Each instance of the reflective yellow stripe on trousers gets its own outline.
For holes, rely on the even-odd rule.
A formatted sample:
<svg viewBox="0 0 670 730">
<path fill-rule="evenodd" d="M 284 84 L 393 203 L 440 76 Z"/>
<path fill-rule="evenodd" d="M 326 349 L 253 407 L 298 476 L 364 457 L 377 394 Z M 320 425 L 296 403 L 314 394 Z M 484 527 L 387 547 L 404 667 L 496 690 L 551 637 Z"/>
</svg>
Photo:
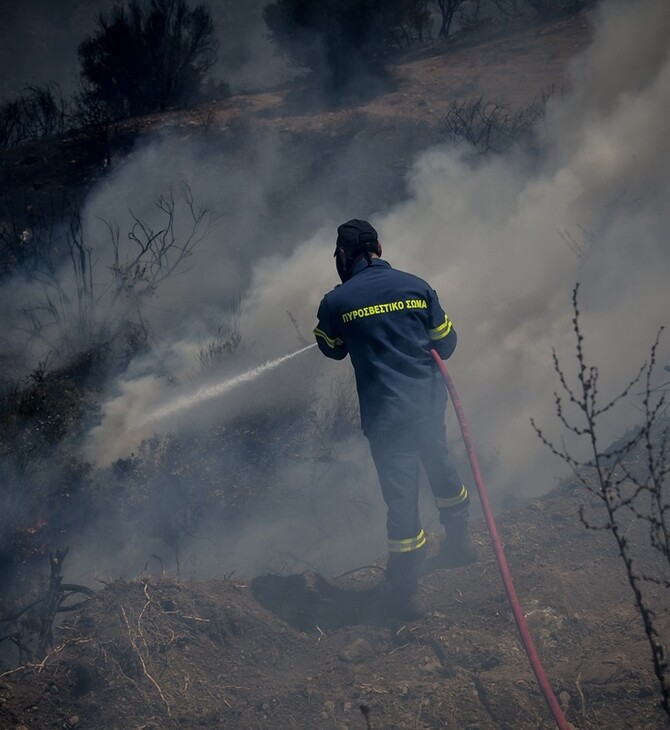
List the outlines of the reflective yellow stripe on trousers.
<svg viewBox="0 0 670 730">
<path fill-rule="evenodd" d="M 416 537 L 399 540 L 388 540 L 388 552 L 401 553 L 411 552 L 419 549 L 425 545 L 427 541 L 427 537 L 423 529 Z"/>
<path fill-rule="evenodd" d="M 454 507 L 460 504 L 468 499 L 468 492 L 463 484 L 461 490 L 455 497 L 448 498 L 440 497 L 435 497 L 435 506 L 439 509 Z"/>
</svg>

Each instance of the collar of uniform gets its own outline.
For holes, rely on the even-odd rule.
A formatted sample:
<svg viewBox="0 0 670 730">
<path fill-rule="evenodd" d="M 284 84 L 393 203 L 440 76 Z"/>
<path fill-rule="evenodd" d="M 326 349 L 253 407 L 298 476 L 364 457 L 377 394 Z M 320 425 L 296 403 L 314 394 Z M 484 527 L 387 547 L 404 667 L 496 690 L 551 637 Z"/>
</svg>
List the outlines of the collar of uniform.
<svg viewBox="0 0 670 730">
<path fill-rule="evenodd" d="M 350 277 L 354 276 L 361 271 L 369 268 L 368 263 L 366 259 L 363 259 L 354 265 L 351 271 Z M 378 267 L 391 268 L 390 264 L 384 260 L 377 258 L 373 258 L 371 261 L 371 267 Z"/>
</svg>

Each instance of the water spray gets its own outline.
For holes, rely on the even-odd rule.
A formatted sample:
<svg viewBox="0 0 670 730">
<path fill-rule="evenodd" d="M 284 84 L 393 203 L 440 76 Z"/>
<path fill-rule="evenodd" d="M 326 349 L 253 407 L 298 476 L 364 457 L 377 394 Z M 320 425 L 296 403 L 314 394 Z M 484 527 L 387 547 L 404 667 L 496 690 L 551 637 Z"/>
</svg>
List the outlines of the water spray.
<svg viewBox="0 0 670 730">
<path fill-rule="evenodd" d="M 149 424 L 166 418 L 188 409 L 204 401 L 219 397 L 240 385 L 255 379 L 264 373 L 277 367 L 285 362 L 310 349 L 317 346 L 315 342 L 294 352 L 274 359 L 234 377 L 225 380 L 217 384 L 200 388 L 192 394 L 178 397 L 164 405 L 148 413 L 132 430 L 140 429 Z"/>
</svg>

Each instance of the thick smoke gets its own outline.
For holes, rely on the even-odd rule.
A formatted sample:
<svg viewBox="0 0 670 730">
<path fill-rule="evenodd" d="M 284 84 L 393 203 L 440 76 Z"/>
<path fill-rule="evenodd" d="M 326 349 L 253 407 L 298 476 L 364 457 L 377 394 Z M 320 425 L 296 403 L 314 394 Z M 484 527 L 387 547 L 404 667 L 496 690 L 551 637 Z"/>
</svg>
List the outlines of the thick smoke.
<svg viewBox="0 0 670 730">
<path fill-rule="evenodd" d="M 299 347 L 288 312 L 309 333 L 321 295 L 334 284 L 332 246 L 334 227 L 346 217 L 371 217 L 380 232 L 386 256 L 394 266 L 423 275 L 436 288 L 460 335 L 460 345 L 449 367 L 461 395 L 492 495 L 533 496 L 548 490 L 561 473 L 561 465 L 551 459 L 529 425 L 531 416 L 551 432 L 554 421 L 552 392 L 557 385 L 552 365 L 552 348 L 556 348 L 569 374 L 574 372 L 571 293 L 576 281 L 581 281 L 581 307 L 587 354 L 601 368 L 604 399 L 626 383 L 647 355 L 657 330 L 667 316 L 668 257 L 666 239 L 670 185 L 667 173 L 670 145 L 664 123 L 670 111 L 670 8 L 660 0 L 649 0 L 641 5 L 609 3 L 598 17 L 594 45 L 572 64 L 569 92 L 551 101 L 543 127 L 540 162 L 528 160 L 520 153 L 474 162 L 465 150 L 439 146 L 422 154 L 408 175 L 406 200 L 390 211 L 376 212 L 354 204 L 346 212 L 323 207 L 323 225 L 308 237 L 296 235 L 295 248 L 254 260 L 243 299 L 241 323 L 245 336 L 256 343 L 249 365 Z M 631 396 L 630 409 L 603 426 L 603 446 L 635 420 L 635 398 Z M 348 363 L 315 362 L 316 352 L 307 353 L 302 368 L 319 368 L 324 383 L 349 367 Z M 122 394 L 107 407 L 125 413 L 124 403 L 138 403 L 137 383 L 123 383 Z M 96 433 L 109 455 L 116 455 L 104 421 Z M 203 273 L 202 286 L 207 296 L 211 280 Z M 151 393 L 151 399 L 169 397 L 165 391 Z M 453 418 L 448 423 L 453 439 L 457 435 Z M 264 393 L 273 393 L 273 383 L 266 383 Z"/>
<path fill-rule="evenodd" d="M 143 414 L 204 384 L 196 354 L 231 312 L 230 302 L 241 298 L 239 324 L 244 344 L 236 358 L 207 382 L 230 377 L 299 348 L 309 341 L 320 297 L 336 283 L 332 252 L 336 225 L 351 217 L 369 218 L 380 232 L 385 257 L 396 267 L 421 275 L 435 287 L 459 334 L 459 348 L 448 365 L 462 399 L 490 491 L 498 502 L 504 495 L 531 496 L 546 492 L 563 472 L 532 432 L 530 417 L 554 434 L 552 347 L 557 350 L 570 376 L 574 371 L 571 295 L 576 281 L 581 281 L 581 307 L 587 356 L 601 367 L 603 399 L 628 382 L 648 353 L 658 328 L 667 319 L 667 248 L 670 142 L 665 129 L 670 107 L 670 7 L 665 0 L 645 0 L 639 3 L 609 2 L 597 16 L 594 44 L 572 64 L 569 91 L 551 101 L 541 128 L 541 151 L 531 158 L 518 150 L 507 156 L 473 160 L 468 150 L 445 145 L 427 150 L 412 164 L 401 203 L 389 196 L 386 207 L 369 191 L 388 177 L 389 150 L 375 150 L 364 135 L 330 157 L 314 146 L 312 157 L 287 151 L 285 135 L 250 137 L 241 158 L 211 150 L 206 139 L 177 145 L 168 133 L 139 150 L 91 196 L 83 222 L 89 241 L 98 241 L 101 261 L 105 254 L 103 218 L 127 226 L 129 207 L 138 217 L 151 216 L 154 198 L 176 182 L 187 182 L 195 198 L 222 217 L 185 274 L 168 280 L 144 313 L 156 335 L 153 348 L 114 384 L 86 446 L 88 457 L 102 467 L 136 450 L 147 432 L 134 430 Z M 337 444 L 345 458 L 340 471 L 287 461 L 276 474 L 277 483 L 296 485 L 314 498 L 304 513 L 269 517 L 259 506 L 257 521 L 234 535 L 216 538 L 216 550 L 192 556 L 191 565 L 202 571 L 235 567 L 248 572 L 306 564 L 324 569 L 345 569 L 383 553 L 383 508 L 363 440 Z M 332 388 L 351 365 L 326 361 L 312 349 L 249 386 L 163 425 L 165 429 L 205 428 L 216 420 L 273 404 L 294 404 L 309 390 L 315 412 L 325 412 L 336 398 Z M 603 426 L 603 446 L 634 422 L 637 403 L 632 395 L 628 409 Z M 449 426 L 464 477 L 470 483 L 468 467 L 457 445 L 457 426 L 450 415 Z M 664 341 L 661 362 L 670 361 Z"/>
<path fill-rule="evenodd" d="M 460 345 L 450 367 L 472 425 L 492 492 L 532 495 L 548 490 L 559 471 L 537 439 L 529 423 L 532 416 L 545 428 L 553 423 L 553 391 L 557 386 L 550 356 L 555 347 L 568 373 L 574 372 L 574 336 L 572 332 L 571 292 L 577 280 L 581 282 L 581 307 L 587 354 L 602 370 L 603 400 L 625 385 L 644 361 L 658 329 L 667 319 L 669 262 L 667 243 L 670 145 L 665 122 L 670 111 L 670 7 L 663 1 L 651 0 L 641 4 L 608 3 L 599 16 L 593 46 L 572 64 L 570 91 L 551 102 L 542 132 L 544 152 L 540 166 L 526 165 L 522 156 L 485 160 L 473 165 L 464 151 L 446 147 L 429 150 L 417 162 L 409 177 L 407 202 L 373 218 L 391 264 L 425 276 L 437 290 L 460 335 Z M 308 319 L 322 282 L 297 293 L 288 282 L 309 279 L 332 265 L 329 244 L 333 233 L 324 231 L 316 242 L 307 243 L 279 268 L 276 260 L 256 266 L 254 287 L 247 297 L 249 316 L 255 327 L 264 327 L 263 314 L 290 296 L 292 307 L 301 296 L 307 305 L 301 310 Z M 638 404 L 632 396 L 629 409 L 603 426 L 603 447 L 635 420 Z M 668 362 L 668 347 L 665 341 L 660 362 Z M 364 217 L 369 211 L 352 209 L 352 216 Z"/>
</svg>

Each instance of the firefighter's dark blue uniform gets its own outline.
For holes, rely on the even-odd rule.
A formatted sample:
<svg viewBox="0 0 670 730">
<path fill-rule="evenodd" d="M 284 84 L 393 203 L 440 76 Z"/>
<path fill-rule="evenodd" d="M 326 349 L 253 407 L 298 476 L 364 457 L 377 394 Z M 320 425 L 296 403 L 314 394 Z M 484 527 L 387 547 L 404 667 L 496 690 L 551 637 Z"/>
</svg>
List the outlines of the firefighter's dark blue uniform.
<svg viewBox="0 0 670 730">
<path fill-rule="evenodd" d="M 318 311 L 318 324 L 314 331 L 319 348 L 324 355 L 338 360 L 350 355 L 354 369 L 359 399 L 362 428 L 368 439 L 388 510 L 387 528 L 390 553 L 408 553 L 423 548 L 427 536 L 421 527 L 418 508 L 419 462 L 423 462 L 440 515 L 467 508 L 470 499 L 448 454 L 445 429 L 446 389 L 429 349 L 434 348 L 443 359 L 449 358 L 456 346 L 457 336 L 433 289 L 419 277 L 394 269 L 384 260 L 373 258 L 355 263 L 347 281 L 324 296 Z"/>
</svg>

